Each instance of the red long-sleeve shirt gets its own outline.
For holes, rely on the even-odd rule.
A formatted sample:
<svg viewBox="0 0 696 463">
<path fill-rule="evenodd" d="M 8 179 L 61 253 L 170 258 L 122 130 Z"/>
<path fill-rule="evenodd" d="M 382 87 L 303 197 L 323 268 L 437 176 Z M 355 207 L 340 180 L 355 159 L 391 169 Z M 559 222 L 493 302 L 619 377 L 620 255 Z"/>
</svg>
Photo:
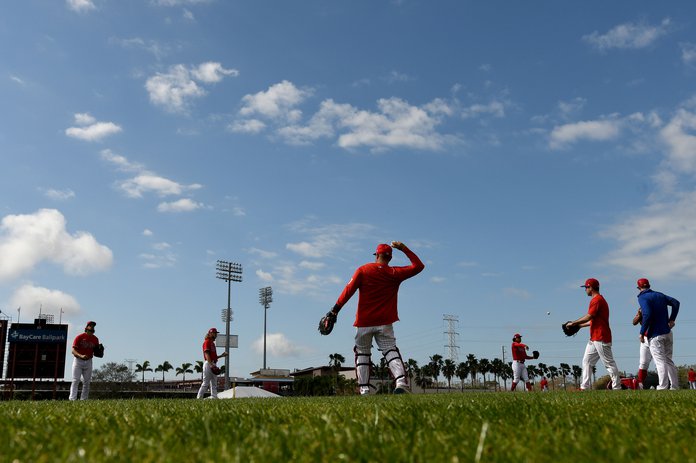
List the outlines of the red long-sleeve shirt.
<svg viewBox="0 0 696 463">
<path fill-rule="evenodd" d="M 404 246 L 402 250 L 411 262 L 411 266 L 394 267 L 376 262 L 366 264 L 358 268 L 338 299 L 336 305 L 340 308 L 346 304 L 359 288 L 360 292 L 354 327 L 376 326 L 390 324 L 398 320 L 397 300 L 399 286 L 401 282 L 421 272 L 425 266 L 411 250 Z"/>
</svg>

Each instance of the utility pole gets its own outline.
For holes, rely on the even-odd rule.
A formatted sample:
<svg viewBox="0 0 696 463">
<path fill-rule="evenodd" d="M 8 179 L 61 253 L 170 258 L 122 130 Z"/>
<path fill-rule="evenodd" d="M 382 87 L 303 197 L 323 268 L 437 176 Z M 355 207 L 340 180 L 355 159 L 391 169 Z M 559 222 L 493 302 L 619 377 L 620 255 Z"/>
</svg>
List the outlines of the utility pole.
<svg viewBox="0 0 696 463">
<path fill-rule="evenodd" d="M 225 367 L 224 390 L 229 389 L 230 385 L 229 373 L 230 367 L 230 323 L 232 315 L 231 308 L 231 281 L 242 282 L 242 264 L 218 260 L 216 267 L 216 278 L 224 280 L 228 282 L 227 303 L 227 309 L 223 311 L 223 320 L 226 324 L 225 356 Z"/>
</svg>

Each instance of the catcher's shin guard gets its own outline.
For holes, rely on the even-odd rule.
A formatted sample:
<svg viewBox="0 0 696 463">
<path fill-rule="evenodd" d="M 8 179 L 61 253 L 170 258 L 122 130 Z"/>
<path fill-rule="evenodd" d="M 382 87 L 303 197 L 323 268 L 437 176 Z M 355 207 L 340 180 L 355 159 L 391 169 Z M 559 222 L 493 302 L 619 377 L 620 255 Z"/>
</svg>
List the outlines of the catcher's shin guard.
<svg viewBox="0 0 696 463">
<path fill-rule="evenodd" d="M 356 373 L 358 385 L 361 388 L 366 387 L 367 389 L 370 385 L 370 375 L 372 363 L 371 360 L 371 352 L 359 352 L 357 346 L 354 347 L 355 359 L 355 363 Z"/>
<path fill-rule="evenodd" d="M 397 387 L 400 386 L 404 386 L 408 385 L 408 382 L 405 367 L 400 352 L 396 346 L 386 351 L 383 355 L 391 374 L 395 381 Z"/>
</svg>

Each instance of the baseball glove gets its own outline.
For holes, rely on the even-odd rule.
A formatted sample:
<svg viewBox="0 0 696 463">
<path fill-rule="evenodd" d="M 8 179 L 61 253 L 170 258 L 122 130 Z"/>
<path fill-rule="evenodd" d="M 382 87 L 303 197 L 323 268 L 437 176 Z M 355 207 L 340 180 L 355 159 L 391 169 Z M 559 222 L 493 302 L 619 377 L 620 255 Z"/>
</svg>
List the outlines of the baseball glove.
<svg viewBox="0 0 696 463">
<path fill-rule="evenodd" d="M 94 347 L 93 352 L 94 357 L 101 358 L 103 358 L 104 354 L 104 348 L 103 344 L 99 343 L 98 345 Z"/>
<path fill-rule="evenodd" d="M 567 326 L 568 323 L 572 323 L 569 321 L 562 324 L 562 329 L 565 335 L 569 337 L 575 335 L 580 330 L 580 326 L 578 325 Z"/>
<path fill-rule="evenodd" d="M 336 322 L 337 318 L 335 314 L 330 310 L 325 316 L 321 318 L 319 324 L 318 329 L 321 335 L 329 335 L 332 331 Z"/>
<path fill-rule="evenodd" d="M 217 365 L 213 364 L 211 366 L 211 372 L 215 375 L 219 375 L 221 372 L 221 370 Z"/>
<path fill-rule="evenodd" d="M 533 357 L 534 359 L 538 359 L 540 354 L 539 351 L 535 350 L 533 352 Z"/>
</svg>

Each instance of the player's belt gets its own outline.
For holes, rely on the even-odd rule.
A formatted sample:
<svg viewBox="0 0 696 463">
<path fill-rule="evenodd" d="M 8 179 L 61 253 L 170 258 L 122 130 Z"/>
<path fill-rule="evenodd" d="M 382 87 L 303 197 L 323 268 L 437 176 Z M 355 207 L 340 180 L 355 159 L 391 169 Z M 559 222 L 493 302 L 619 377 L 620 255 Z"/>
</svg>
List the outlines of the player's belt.
<svg viewBox="0 0 696 463">
<path fill-rule="evenodd" d="M 514 360 L 514 362 L 522 363 L 526 363 L 525 362 L 524 360 Z"/>
</svg>

